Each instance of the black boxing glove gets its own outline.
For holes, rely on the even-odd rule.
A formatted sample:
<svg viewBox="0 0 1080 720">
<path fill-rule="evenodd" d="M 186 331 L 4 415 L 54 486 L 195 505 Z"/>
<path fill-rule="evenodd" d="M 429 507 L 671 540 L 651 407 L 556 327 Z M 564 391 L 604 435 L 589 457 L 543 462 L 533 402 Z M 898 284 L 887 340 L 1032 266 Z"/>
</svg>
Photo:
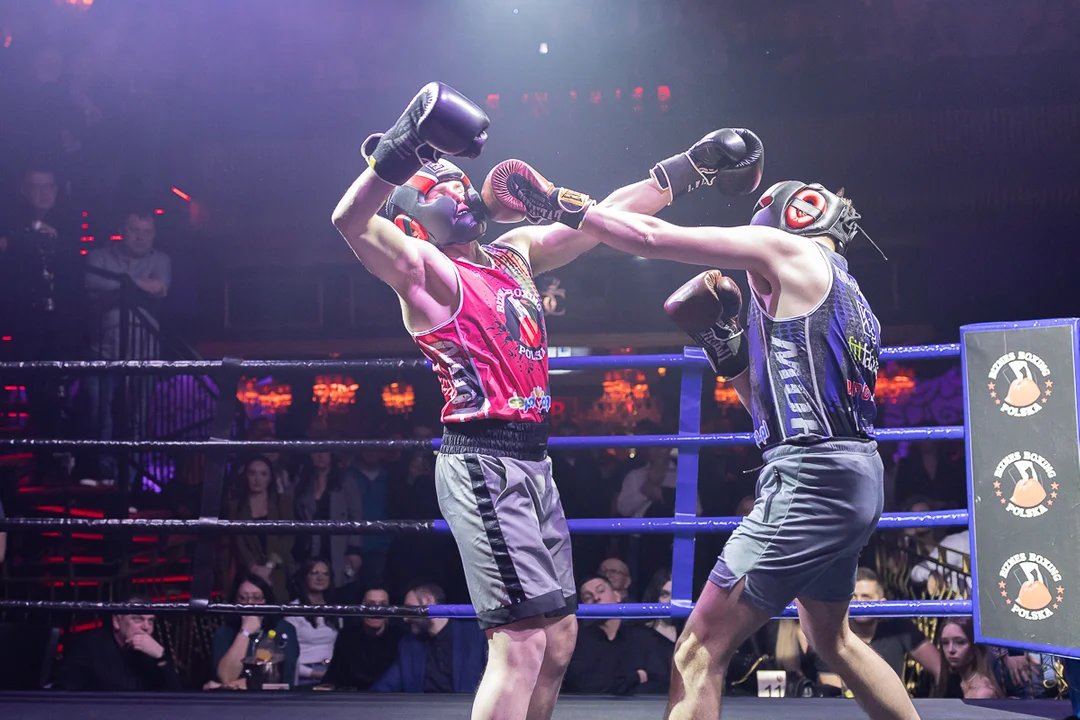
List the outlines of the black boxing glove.
<svg viewBox="0 0 1080 720">
<path fill-rule="evenodd" d="M 738 321 L 742 305 L 741 291 L 733 280 L 714 269 L 701 273 L 676 290 L 665 302 L 664 308 L 670 318 L 702 348 L 716 374 L 727 379 L 733 378 L 747 370 L 749 364 L 748 349 L 745 333 Z"/>
<path fill-rule="evenodd" d="M 725 128 L 710 133 L 693 145 L 689 150 L 657 163 L 650 173 L 662 189 L 671 189 L 672 200 L 701 186 L 717 184 L 721 192 L 726 195 L 744 195 L 754 191 L 758 186 L 762 177 L 764 157 L 763 145 L 758 137 L 750 130 Z"/>
<path fill-rule="evenodd" d="M 445 155 L 473 158 L 479 156 L 487 136 L 486 130 L 491 122 L 485 112 L 464 96 L 443 83 L 432 82 L 424 86 L 413 99 L 393 127 L 386 132 L 371 135 L 363 142 L 361 154 L 381 180 L 397 185 L 403 184 L 427 161 L 434 161 Z"/>
</svg>

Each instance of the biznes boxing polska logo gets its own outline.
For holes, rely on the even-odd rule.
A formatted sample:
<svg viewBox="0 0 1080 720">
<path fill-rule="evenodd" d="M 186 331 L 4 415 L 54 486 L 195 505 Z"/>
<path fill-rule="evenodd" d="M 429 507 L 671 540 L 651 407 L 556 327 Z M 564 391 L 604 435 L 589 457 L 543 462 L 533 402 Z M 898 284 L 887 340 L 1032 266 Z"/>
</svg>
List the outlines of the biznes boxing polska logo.
<svg viewBox="0 0 1080 720">
<path fill-rule="evenodd" d="M 999 357 L 992 366 L 988 375 L 988 389 L 991 397 L 1002 413 L 1015 417 L 1028 417 L 1040 411 L 1052 394 L 1053 381 L 1049 379 L 1051 374 L 1050 368 L 1042 358 L 1030 352 L 1019 351 L 1008 353 Z"/>
<path fill-rule="evenodd" d="M 1056 472 L 1052 464 L 1041 455 L 1027 451 L 1018 451 L 1005 456 L 997 465 L 994 472 L 995 480 L 993 484 L 996 496 L 1009 513 L 1022 518 L 1033 518 L 1043 515 L 1054 503 L 1058 496 L 1059 483 L 1055 482 Z"/>
<path fill-rule="evenodd" d="M 1002 566 L 999 572 L 999 587 L 1001 596 L 1012 612 L 1027 620 L 1043 620 L 1052 616 L 1059 608 L 1064 599 L 1065 588 L 1063 587 L 1061 574 L 1053 563 L 1041 555 L 1032 553 L 1019 553 L 1010 557 Z"/>
</svg>

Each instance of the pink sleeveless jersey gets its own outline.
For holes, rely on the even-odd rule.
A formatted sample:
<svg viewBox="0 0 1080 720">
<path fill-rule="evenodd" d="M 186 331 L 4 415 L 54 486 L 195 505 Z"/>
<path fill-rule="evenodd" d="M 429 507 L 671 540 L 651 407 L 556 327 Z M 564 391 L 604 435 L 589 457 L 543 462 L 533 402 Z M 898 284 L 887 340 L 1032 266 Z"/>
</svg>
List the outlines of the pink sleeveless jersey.
<svg viewBox="0 0 1080 720">
<path fill-rule="evenodd" d="M 547 342 L 542 300 L 534 283 L 528 263 L 518 252 L 504 245 L 493 244 L 483 247 L 495 267 L 480 267 L 466 261 L 453 259 L 462 285 L 461 305 L 455 315 L 443 325 L 413 337 L 424 355 L 432 361 L 446 402 L 441 417 L 443 424 L 485 419 L 525 422 L 546 422 L 551 402 L 548 384 Z"/>
</svg>

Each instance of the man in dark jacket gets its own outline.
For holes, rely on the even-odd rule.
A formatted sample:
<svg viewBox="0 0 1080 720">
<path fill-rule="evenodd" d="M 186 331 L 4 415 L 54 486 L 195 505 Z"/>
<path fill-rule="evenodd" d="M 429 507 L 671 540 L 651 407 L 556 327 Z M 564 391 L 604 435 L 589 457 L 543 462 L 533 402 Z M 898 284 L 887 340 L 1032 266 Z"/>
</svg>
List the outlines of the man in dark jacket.
<svg viewBox="0 0 1080 720">
<path fill-rule="evenodd" d="M 182 691 L 182 683 L 167 652 L 153 637 L 155 619 L 153 615 L 115 615 L 108 626 L 76 636 L 69 641 L 70 650 L 66 654 L 57 685 L 59 689 L 73 691 L 107 691 L 120 692 L 143 691 Z M 149 602 L 143 598 L 132 597 L 126 602 Z"/>
<path fill-rule="evenodd" d="M 479 683 L 486 665 L 487 641 L 477 622 L 472 620 L 451 620 L 443 618 L 410 618 L 411 635 L 402 639 L 398 649 L 398 658 L 382 678 L 370 690 L 374 692 L 417 693 L 474 693 Z M 430 583 L 410 588 L 403 601 L 406 606 L 423 606 L 443 603 L 445 597 L 441 588 Z"/>
</svg>

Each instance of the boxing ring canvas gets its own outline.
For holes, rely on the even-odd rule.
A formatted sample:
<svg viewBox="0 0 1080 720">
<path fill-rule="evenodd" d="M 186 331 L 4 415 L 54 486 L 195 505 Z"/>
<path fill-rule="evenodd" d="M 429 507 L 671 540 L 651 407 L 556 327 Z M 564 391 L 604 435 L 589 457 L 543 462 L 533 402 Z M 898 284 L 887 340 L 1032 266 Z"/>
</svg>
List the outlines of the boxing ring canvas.
<svg viewBox="0 0 1080 720">
<path fill-rule="evenodd" d="M 1080 430 L 1077 419 L 1078 320 L 1072 319 L 983 324 L 961 327 L 970 523 L 972 545 L 973 613 L 976 641 L 1008 647 L 1074 657 L 1080 653 L 1080 609 L 1075 601 L 1080 570 L 1080 516 L 1076 512 L 1080 499 Z"/>
<path fill-rule="evenodd" d="M 68 717 L 77 706 L 79 720 L 114 720 L 118 717 L 133 716 L 141 720 L 231 720 L 235 719 L 288 720 L 314 716 L 324 720 L 416 720 L 420 718 L 447 720 L 470 717 L 471 695 L 374 695 L 358 694 L 247 692 L 226 691 L 217 693 L 140 695 L 134 694 L 0 694 L 4 717 L 22 720 L 51 720 Z M 788 720 L 795 716 L 807 720 L 842 720 L 866 717 L 852 699 L 740 698 L 725 699 L 722 718 L 733 720 Z M 1024 718 L 1061 719 L 1068 704 L 1058 701 L 1008 701 L 914 700 L 922 719 L 942 718 L 950 720 L 1020 720 Z M 553 720 L 593 720 L 611 717 L 620 720 L 657 720 L 663 717 L 667 700 L 661 697 L 618 697 L 562 696 L 556 706 Z"/>
</svg>

